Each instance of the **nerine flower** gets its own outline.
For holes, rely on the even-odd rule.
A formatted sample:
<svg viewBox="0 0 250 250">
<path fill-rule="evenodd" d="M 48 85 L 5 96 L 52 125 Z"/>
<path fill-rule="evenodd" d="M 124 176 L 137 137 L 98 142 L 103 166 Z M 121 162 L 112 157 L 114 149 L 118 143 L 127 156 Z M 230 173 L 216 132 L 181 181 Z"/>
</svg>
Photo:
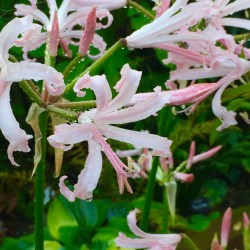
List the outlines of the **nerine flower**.
<svg viewBox="0 0 250 250">
<path fill-rule="evenodd" d="M 101 8 L 102 8 L 110 10 L 118 9 L 124 7 L 127 3 L 127 1 L 125 0 L 76 0 L 72 1 L 72 7 L 77 8 L 78 8 L 82 6 L 91 7 L 96 5 L 97 6 Z"/>
<path fill-rule="evenodd" d="M 250 70 L 250 62 L 242 58 L 241 58 L 232 51 L 228 50 L 224 50 L 218 47 L 212 42 L 208 42 L 207 48 L 202 50 L 203 56 L 203 65 L 201 60 L 200 65 L 197 60 L 195 65 L 189 65 L 189 67 L 180 67 L 173 71 L 171 73 L 169 82 L 185 80 L 192 80 L 217 77 L 222 77 L 216 82 L 212 85 L 217 86 L 218 90 L 213 98 L 212 107 L 214 113 L 222 122 L 221 126 L 218 127 L 217 130 L 221 130 L 230 126 L 237 124 L 235 117 L 236 113 L 232 111 L 227 111 L 226 108 L 221 105 L 221 96 L 226 87 L 231 83 L 239 78 Z"/>
<path fill-rule="evenodd" d="M 239 0 L 229 3 L 230 0 L 200 0 L 187 4 L 189 0 L 176 0 L 173 5 L 151 23 L 145 25 L 140 29 L 136 31 L 126 38 L 128 47 L 135 48 L 157 47 L 163 44 L 168 43 L 171 45 L 180 42 L 204 40 L 202 36 L 195 32 L 190 32 L 187 34 L 182 34 L 181 30 L 184 28 L 191 29 L 202 20 L 205 20 L 206 25 L 212 24 L 219 29 L 223 29 L 223 26 L 231 26 L 243 28 L 249 30 L 250 25 L 250 21 L 237 18 L 228 18 L 227 16 L 244 9 L 250 8 L 250 2 L 247 0 Z M 172 48 L 167 48 L 168 50 Z"/>
<path fill-rule="evenodd" d="M 12 112 L 10 104 L 10 90 L 12 82 L 18 82 L 24 80 L 31 80 L 32 79 L 36 81 L 40 80 L 44 80 L 51 95 L 61 95 L 65 88 L 62 74 L 58 73 L 56 70 L 49 66 L 34 62 L 30 62 L 24 61 L 13 63 L 9 61 L 9 49 L 14 46 L 14 42 L 19 35 L 30 29 L 36 29 L 37 25 L 32 23 L 31 17 L 25 17 L 20 19 L 16 18 L 9 22 L 2 30 L 0 34 L 0 70 L 1 68 L 0 77 L 0 128 L 4 136 L 10 143 L 7 151 L 8 157 L 12 164 L 18 166 L 13 157 L 13 152 L 16 151 L 29 152 L 28 140 L 33 136 L 27 135 L 25 131 L 21 129 Z"/>
<path fill-rule="evenodd" d="M 91 13 L 93 6 L 97 6 L 96 15 L 97 19 L 101 20 L 107 17 L 107 23 L 103 25 L 100 21 L 96 25 L 96 29 L 106 28 L 111 25 L 113 18 L 108 9 L 118 8 L 125 5 L 124 0 L 114 1 L 104 1 L 68 0 L 64 0 L 59 8 L 58 7 L 55 0 L 47 0 L 50 12 L 50 17 L 47 17 L 42 11 L 37 8 L 37 0 L 30 0 L 31 5 L 19 4 L 15 5 L 16 10 L 15 15 L 20 16 L 32 15 L 33 19 L 41 23 L 45 32 L 38 28 L 34 30 L 26 32 L 24 39 L 16 40 L 16 44 L 23 47 L 24 55 L 26 58 L 28 52 L 37 48 L 46 42 L 49 36 L 51 40 L 55 40 L 55 44 L 52 46 L 57 48 L 57 39 L 67 55 L 71 56 L 71 52 L 68 47 L 69 44 L 78 45 L 80 44 L 74 39 L 79 39 L 80 40 L 83 35 L 83 30 L 77 30 L 74 28 L 78 25 L 86 29 L 88 15 Z M 97 55 L 93 55 L 87 54 L 93 59 L 95 59 L 103 53 L 106 47 L 106 44 L 98 34 L 94 34 L 91 44 L 101 52 Z M 53 49 L 49 52 L 54 56 L 56 55 L 57 49 Z"/>
<path fill-rule="evenodd" d="M 127 43 L 129 48 L 142 48 L 155 47 L 159 44 L 166 43 L 171 43 L 182 42 L 188 40 L 199 40 L 204 38 L 198 34 L 189 32 L 191 33 L 189 35 L 175 34 L 175 32 L 186 26 L 189 27 L 192 22 L 193 25 L 193 17 L 195 17 L 197 13 L 197 8 L 191 8 L 186 11 L 184 11 L 186 5 L 189 0 L 177 0 L 174 4 L 159 17 L 153 21 L 153 22 L 143 26 L 142 28 L 136 31 L 126 38 Z"/>
<path fill-rule="evenodd" d="M 178 234 L 152 234 L 146 233 L 139 228 L 136 224 L 137 223 L 136 216 L 136 215 L 139 211 L 137 208 L 129 213 L 127 217 L 128 225 L 130 229 L 135 235 L 139 237 L 140 238 L 130 238 L 126 237 L 126 235 L 122 233 L 119 233 L 119 235 L 116 239 L 115 242 L 117 246 L 127 248 L 145 249 L 152 250 L 175 250 L 178 244 L 181 240 L 181 236 Z"/>
<path fill-rule="evenodd" d="M 122 193 L 125 186 L 129 192 L 132 192 L 127 180 L 133 173 L 119 158 L 113 151 L 105 138 L 110 138 L 132 144 L 143 149 L 145 147 L 153 149 L 153 154 L 160 155 L 169 155 L 171 141 L 165 138 L 159 136 L 146 133 L 128 130 L 110 125 L 111 124 L 123 124 L 138 121 L 146 118 L 160 110 L 165 105 L 165 101 L 157 91 L 151 96 L 145 100 L 139 101 L 131 107 L 123 108 L 134 95 L 138 87 L 141 76 L 141 72 L 130 69 L 129 65 L 125 65 L 121 71 L 121 78 L 115 87 L 118 94 L 113 100 L 111 91 L 105 75 L 92 77 L 87 74 L 83 78 L 79 79 L 74 88 L 78 96 L 84 96 L 84 92 L 81 91 L 82 88 L 91 88 L 94 92 L 96 97 L 97 107 L 81 114 L 78 119 L 78 122 L 70 125 L 64 124 L 56 126 L 54 135 L 48 137 L 48 141 L 52 146 L 66 150 L 70 149 L 74 144 L 83 141 L 88 141 L 89 149 L 89 154 L 85 163 L 85 167 L 79 175 L 77 184 L 74 187 L 74 191 L 70 191 L 65 185 L 63 181 L 68 177 L 63 176 L 60 181 L 60 185 L 61 191 L 70 201 L 74 201 L 76 197 L 83 199 L 88 199 L 92 197 L 92 193 L 96 186 L 102 169 L 102 162 L 101 151 L 104 152 L 113 166 L 117 174 L 120 193 Z"/>
</svg>

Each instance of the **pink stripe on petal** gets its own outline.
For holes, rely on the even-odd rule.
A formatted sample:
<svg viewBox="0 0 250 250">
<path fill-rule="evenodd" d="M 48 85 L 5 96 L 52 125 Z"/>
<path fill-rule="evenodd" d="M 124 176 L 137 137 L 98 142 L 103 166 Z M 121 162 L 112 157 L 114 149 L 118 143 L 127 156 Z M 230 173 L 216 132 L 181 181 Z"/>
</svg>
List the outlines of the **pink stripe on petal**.
<svg viewBox="0 0 250 250">
<path fill-rule="evenodd" d="M 85 56 L 90 47 L 91 44 L 94 37 L 95 32 L 96 28 L 96 7 L 93 7 L 91 11 L 88 15 L 86 22 L 86 24 L 83 35 L 81 38 L 78 52 L 81 56 Z"/>
<path fill-rule="evenodd" d="M 221 232 L 221 246 L 225 248 L 226 247 L 227 247 L 230 231 L 232 215 L 232 209 L 230 208 L 228 208 L 224 214 L 222 221 Z"/>
<path fill-rule="evenodd" d="M 245 211 L 243 214 L 243 221 L 245 230 L 248 230 L 250 224 L 250 220 L 248 215 Z"/>
<path fill-rule="evenodd" d="M 58 20 L 57 10 L 55 10 L 53 18 L 52 26 L 51 30 L 49 34 L 49 52 L 51 56 L 55 57 L 57 55 L 59 39 L 60 37 L 59 25 Z"/>
<path fill-rule="evenodd" d="M 175 172 L 174 175 L 174 177 L 178 180 L 182 182 L 188 183 L 193 181 L 194 180 L 194 176 L 193 174 L 189 174 L 177 172 Z"/>
<path fill-rule="evenodd" d="M 205 152 L 194 156 L 192 162 L 195 163 L 196 163 L 203 160 L 210 158 L 218 152 L 221 148 L 221 146 L 216 146 L 218 147 L 215 147 Z"/>
<path fill-rule="evenodd" d="M 101 145 L 102 149 L 113 166 L 116 171 L 118 176 L 121 175 L 125 175 L 123 176 L 129 177 L 130 175 L 128 171 L 128 167 L 124 164 L 114 152 L 111 148 L 110 146 L 103 137 L 99 130 L 92 124 L 91 123 L 90 127 L 93 134 L 93 138 Z"/>
</svg>

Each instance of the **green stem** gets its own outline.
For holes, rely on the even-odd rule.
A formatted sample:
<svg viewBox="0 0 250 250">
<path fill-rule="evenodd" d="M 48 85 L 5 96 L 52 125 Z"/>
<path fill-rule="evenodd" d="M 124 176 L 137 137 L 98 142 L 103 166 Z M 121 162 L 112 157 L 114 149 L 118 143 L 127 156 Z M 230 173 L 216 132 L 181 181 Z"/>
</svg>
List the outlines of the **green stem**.
<svg viewBox="0 0 250 250">
<path fill-rule="evenodd" d="M 78 116 L 77 113 L 70 111 L 66 111 L 51 105 L 49 107 L 48 105 L 47 111 L 50 112 L 54 113 L 55 114 L 60 117 L 62 117 L 70 121 L 77 121 Z"/>
<path fill-rule="evenodd" d="M 145 202 L 143 212 L 142 218 L 141 225 L 142 230 L 147 230 L 148 223 L 150 210 L 151 205 L 151 201 L 153 197 L 154 188 L 155 186 L 156 174 L 158 167 L 159 161 L 159 157 L 155 157 L 153 161 L 152 168 L 150 172 L 149 178 L 147 183 L 146 192 Z"/>
<path fill-rule="evenodd" d="M 58 108 L 65 109 L 75 109 L 73 108 L 78 109 L 83 109 L 92 108 L 96 107 L 96 102 L 95 100 L 92 100 L 88 101 L 82 101 L 76 102 L 60 103 L 55 103 L 54 106 Z"/>
<path fill-rule="evenodd" d="M 31 80 L 24 80 L 19 83 L 20 88 L 24 91 L 31 100 L 31 101 L 36 103 L 41 107 L 45 108 L 46 106 L 46 104 L 41 97 L 40 93 L 37 90 L 35 86 Z"/>
<path fill-rule="evenodd" d="M 169 232 L 168 227 L 168 218 L 169 220 L 168 216 L 169 218 L 168 213 L 169 213 L 168 204 L 167 196 L 165 190 L 165 188 L 163 188 L 163 214 L 162 229 L 162 233 L 167 233 Z"/>
<path fill-rule="evenodd" d="M 42 149 L 42 156 L 40 161 L 38 164 L 36 171 L 35 180 L 36 178 L 35 189 L 35 245 L 35 249 L 38 250 L 44 250 L 44 231 L 43 233 L 44 227 L 44 186 L 46 159 L 46 150 L 47 134 L 48 112 L 44 112 L 39 115 L 38 120 L 39 118 L 39 125 L 42 137 L 41 139 Z"/>
<path fill-rule="evenodd" d="M 127 0 L 127 5 L 130 6 L 131 6 L 136 9 L 142 13 L 147 17 L 152 20 L 156 19 L 155 18 L 155 16 L 143 7 L 137 3 L 131 0 Z"/>
<path fill-rule="evenodd" d="M 82 59 L 83 57 L 79 54 L 77 54 L 77 55 L 69 64 L 65 69 L 63 73 L 65 79 L 69 74 Z"/>
<path fill-rule="evenodd" d="M 72 89 L 77 81 L 87 73 L 93 71 L 99 67 L 111 56 L 120 48 L 121 48 L 127 43 L 123 40 L 125 39 L 121 39 L 118 41 L 104 53 L 102 57 L 101 57 L 97 60 L 90 66 L 83 71 L 82 74 L 81 74 L 71 81 L 66 87 L 64 94 L 66 94 L 68 93 L 70 89 Z M 54 97 L 53 102 L 55 102 L 61 98 L 63 96 L 59 96 L 55 98 Z"/>
<path fill-rule="evenodd" d="M 245 39 L 249 39 L 250 37 L 250 33 L 246 33 L 244 34 L 234 35 L 234 39 L 237 41 Z"/>
<path fill-rule="evenodd" d="M 185 234 L 181 234 L 182 238 L 181 242 L 181 246 L 185 249 L 192 250 L 200 250 L 190 238 Z"/>
</svg>

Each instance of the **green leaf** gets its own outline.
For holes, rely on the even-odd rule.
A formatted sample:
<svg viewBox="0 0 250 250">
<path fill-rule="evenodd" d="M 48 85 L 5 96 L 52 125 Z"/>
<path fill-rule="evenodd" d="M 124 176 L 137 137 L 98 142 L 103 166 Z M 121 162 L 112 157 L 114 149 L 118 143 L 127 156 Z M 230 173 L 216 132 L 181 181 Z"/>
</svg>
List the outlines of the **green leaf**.
<svg viewBox="0 0 250 250">
<path fill-rule="evenodd" d="M 59 231 L 61 227 L 64 227 L 77 226 L 77 222 L 72 214 L 69 209 L 67 209 L 60 200 L 56 196 L 50 205 L 48 212 L 47 221 L 48 228 L 51 235 L 54 239 L 60 240 L 61 239 Z"/>
<path fill-rule="evenodd" d="M 93 202 L 88 202 L 78 199 L 73 203 L 73 209 L 72 211 L 80 227 L 85 231 L 89 231 L 93 230 L 96 226 L 98 222 L 98 210 L 96 204 Z"/>
<path fill-rule="evenodd" d="M 57 241 L 44 241 L 44 246 L 45 250 L 65 250 L 65 248 L 60 245 Z"/>
<path fill-rule="evenodd" d="M 63 226 L 59 228 L 59 232 L 58 232 L 60 240 L 66 245 L 74 245 L 74 242 L 76 242 L 76 240 L 79 234 L 79 227 L 77 226 Z"/>
<path fill-rule="evenodd" d="M 22 237 L 18 238 L 14 238 L 6 237 L 4 238 L 3 242 L 0 247 L 0 250 L 33 250 L 34 238 L 34 234 L 29 234 L 31 235 L 26 235 Z"/>
<path fill-rule="evenodd" d="M 197 231 L 202 231 L 209 227 L 211 221 L 209 217 L 202 215 L 193 215 L 192 217 L 191 215 L 191 220 L 189 225 L 188 226 L 189 229 Z"/>
<path fill-rule="evenodd" d="M 227 186 L 224 181 L 216 179 L 209 179 L 205 184 L 202 189 L 204 190 L 202 190 L 204 193 L 204 197 L 206 197 L 210 200 L 210 204 L 212 207 L 220 203 L 225 197 L 227 193 Z"/>
</svg>

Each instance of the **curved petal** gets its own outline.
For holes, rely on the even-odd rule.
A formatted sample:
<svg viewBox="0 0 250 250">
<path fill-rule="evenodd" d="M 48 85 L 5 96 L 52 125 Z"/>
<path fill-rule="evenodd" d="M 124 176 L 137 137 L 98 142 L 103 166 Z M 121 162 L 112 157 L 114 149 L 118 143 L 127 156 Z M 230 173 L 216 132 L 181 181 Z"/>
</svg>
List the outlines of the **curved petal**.
<svg viewBox="0 0 250 250">
<path fill-rule="evenodd" d="M 16 11 L 14 14 L 17 16 L 32 16 L 33 18 L 34 19 L 40 22 L 46 27 L 48 27 L 50 23 L 50 21 L 48 17 L 40 10 L 39 9 L 35 9 L 31 6 L 22 4 L 17 4 L 15 5 Z"/>
<path fill-rule="evenodd" d="M 83 7 L 81 6 L 88 7 L 97 6 L 98 8 L 102 8 L 110 10 L 112 10 L 124 7 L 127 3 L 126 0 L 71 0 L 70 7 L 71 11 L 73 9 L 77 9 Z"/>
<path fill-rule="evenodd" d="M 232 2 L 225 7 L 221 12 L 221 15 L 225 16 L 230 15 L 241 10 L 247 9 L 250 8 L 250 1 L 248 0 L 239 0 Z"/>
<path fill-rule="evenodd" d="M 67 18 L 67 14 L 71 11 L 73 11 L 69 8 L 71 4 L 71 2 L 73 0 L 63 0 L 61 4 L 59 9 L 58 10 L 58 18 L 59 22 L 62 26 L 63 28 L 63 24 L 66 18 Z"/>
<path fill-rule="evenodd" d="M 68 150 L 68 147 L 64 145 L 71 145 L 84 141 L 89 140 L 91 136 L 90 127 L 89 129 L 89 124 L 72 124 L 70 125 L 66 124 L 62 124 L 55 127 L 54 135 L 52 135 L 47 138 L 52 147 L 59 148 L 66 150 Z"/>
<path fill-rule="evenodd" d="M 14 45 L 14 41 L 18 38 L 18 35 L 24 32 L 29 29 L 33 29 L 38 27 L 38 25 L 34 24 L 32 24 L 32 20 L 30 16 L 26 16 L 28 17 L 20 18 L 16 18 L 9 22 L 2 30 L 0 34 L 0 58 L 2 58 L 2 60 L 6 62 L 7 61 L 9 56 L 8 52 L 10 48 Z"/>
<path fill-rule="evenodd" d="M 8 150 L 7 151 L 9 160 L 10 160 L 13 165 L 19 166 L 15 161 L 13 157 L 13 152 L 16 151 L 29 152 L 30 150 L 29 146 L 28 145 L 28 140 L 33 137 L 31 135 L 27 135 L 25 131 L 21 129 L 13 114 L 10 104 L 10 90 L 11 84 L 2 80 L 1 79 L 0 86 L 1 84 L 0 103 L 0 128 L 4 136 L 9 142 Z"/>
<path fill-rule="evenodd" d="M 217 146 L 203 153 L 196 155 L 192 158 L 192 163 L 196 163 L 203 160 L 210 158 L 214 155 L 221 149 L 221 145 Z"/>
<path fill-rule="evenodd" d="M 175 179 L 176 179 L 182 182 L 188 183 L 193 181 L 194 179 L 194 175 L 192 174 L 177 172 L 175 172 L 174 175 Z"/>
<path fill-rule="evenodd" d="M 64 181 L 67 177 L 65 176 L 61 177 L 59 185 L 60 187 L 60 191 L 68 200 L 72 202 L 74 201 L 76 197 L 81 199 L 84 200 L 91 200 L 93 195 L 93 191 L 96 187 L 101 173 L 102 167 L 102 161 L 101 148 L 99 144 L 93 140 L 89 140 L 89 153 L 85 163 L 85 166 L 78 177 L 78 182 L 74 186 L 74 191 L 69 190 L 64 183 Z"/>
<path fill-rule="evenodd" d="M 37 29 L 29 30 L 25 32 L 23 36 L 19 39 L 15 41 L 15 45 L 22 48 L 24 55 L 23 53 L 23 57 L 26 61 L 28 58 L 28 52 L 36 49 L 46 42 L 47 38 L 47 34 L 45 32 L 41 32 L 41 27 L 40 25 Z"/>
<path fill-rule="evenodd" d="M 136 103 L 134 106 L 116 111 L 110 112 L 100 112 L 95 116 L 94 121 L 98 124 L 122 124 L 142 120 L 150 116 L 155 114 L 155 113 L 163 108 L 165 104 L 166 99 L 162 97 L 160 93 L 156 92 L 153 95 L 146 99 Z"/>
<path fill-rule="evenodd" d="M 115 240 L 115 244 L 120 247 L 124 248 L 141 249 L 149 249 L 148 247 L 153 244 L 151 239 L 134 238 L 130 238 L 126 237 L 126 235 L 122 233 L 119 233 L 119 235 Z"/>
<path fill-rule="evenodd" d="M 99 51 L 99 53 L 95 55 L 91 55 L 88 51 L 88 55 L 90 59 L 95 60 L 99 58 L 101 56 L 102 56 L 105 51 L 106 47 L 107 44 L 104 41 L 102 37 L 97 34 L 95 34 L 92 41 L 92 46 L 98 49 Z"/>
<path fill-rule="evenodd" d="M 47 0 L 48 8 L 49 6 L 50 16 L 50 20 L 53 20 L 54 18 L 54 12 L 57 11 L 58 7 L 57 8 L 57 4 L 55 0 Z"/>
<path fill-rule="evenodd" d="M 171 155 L 170 150 L 170 146 L 172 142 L 166 138 L 156 135 L 151 134 L 144 132 L 133 131 L 116 127 L 108 125 L 100 125 L 102 126 L 95 125 L 98 129 L 105 137 L 113 139 L 132 144 L 134 147 L 141 148 L 148 148 L 152 149 L 159 155 L 167 156 Z"/>
<path fill-rule="evenodd" d="M 79 25 L 83 27 L 85 27 L 86 21 L 89 13 L 91 12 L 92 8 L 81 8 L 77 10 L 77 11 L 70 14 L 63 20 L 61 28 L 62 31 L 71 30 L 75 27 L 73 26 Z"/>
<path fill-rule="evenodd" d="M 37 8 L 37 0 L 29 0 L 29 1 L 34 9 Z"/>
<path fill-rule="evenodd" d="M 228 26 L 242 28 L 248 30 L 250 30 L 250 20 L 243 19 L 239 18 L 222 18 L 221 20 L 221 24 L 224 26 Z"/>
<path fill-rule="evenodd" d="M 74 185 L 74 196 L 84 200 L 91 200 L 93 195 L 93 191 L 96 187 L 101 174 L 102 166 L 102 159 L 101 148 L 99 144 L 93 140 L 89 140 L 89 151 L 88 156 L 86 160 L 84 169 L 83 169 L 78 177 L 78 181 L 76 185 Z"/>
<path fill-rule="evenodd" d="M 236 80 L 233 78 L 229 79 L 231 78 L 228 76 L 227 76 L 223 78 L 219 81 L 224 81 L 225 78 L 225 83 L 219 88 L 214 97 L 212 103 L 212 109 L 214 113 L 222 122 L 222 123 L 217 129 L 217 131 L 220 131 L 232 125 L 236 125 L 237 123 L 237 121 L 235 119 L 236 113 L 233 111 L 229 111 L 224 107 L 221 104 L 221 96 L 226 87 L 233 81 Z"/>
<path fill-rule="evenodd" d="M 145 242 L 148 240 L 152 242 L 153 240 L 155 243 L 159 243 L 161 246 L 176 245 L 177 245 L 180 240 L 181 240 L 181 236 L 177 234 L 152 234 L 146 233 L 139 228 L 136 223 L 137 223 L 136 215 L 139 211 L 140 212 L 137 208 L 129 213 L 127 217 L 128 225 L 131 231 L 137 236 L 144 238 Z"/>
<path fill-rule="evenodd" d="M 28 80 L 32 79 L 36 81 L 40 80 L 44 80 L 48 89 L 49 93 L 54 96 L 55 95 L 59 95 L 63 93 L 65 88 L 64 82 L 63 79 L 63 75 L 55 70 L 55 69 L 47 65 L 34 62 L 22 61 L 21 62 L 15 63 L 9 63 L 7 70 L 8 72 L 6 78 L 9 81 L 17 81 Z"/>
<path fill-rule="evenodd" d="M 135 94 L 139 85 L 140 80 L 141 78 L 142 72 L 136 71 L 137 70 L 132 70 L 128 64 L 125 64 L 121 70 L 121 78 L 114 87 L 119 94 L 112 100 L 110 102 L 108 105 L 107 110 L 109 111 L 113 111 L 121 108 L 129 102 L 130 100 Z"/>
<path fill-rule="evenodd" d="M 108 83 L 105 75 L 92 77 L 87 74 L 78 80 L 74 87 L 74 90 L 77 94 L 77 96 L 83 96 L 84 94 L 85 93 L 80 90 L 83 88 L 89 88 L 93 90 L 95 94 L 97 103 L 97 110 L 100 111 L 105 108 L 108 104 L 112 97 L 112 94 Z"/>
<path fill-rule="evenodd" d="M 67 180 L 67 176 L 62 176 L 60 179 L 59 183 L 59 187 L 61 194 L 71 202 L 75 201 L 75 197 L 73 192 L 66 186 L 64 182 L 65 180 L 66 178 Z"/>
<path fill-rule="evenodd" d="M 100 21 L 104 19 L 105 18 L 107 18 L 107 22 L 106 24 L 102 24 L 102 22 L 98 22 L 97 25 L 97 29 L 103 29 L 107 28 L 111 25 L 113 21 L 113 17 L 107 9 L 98 9 L 96 14 L 97 17 Z"/>
</svg>

